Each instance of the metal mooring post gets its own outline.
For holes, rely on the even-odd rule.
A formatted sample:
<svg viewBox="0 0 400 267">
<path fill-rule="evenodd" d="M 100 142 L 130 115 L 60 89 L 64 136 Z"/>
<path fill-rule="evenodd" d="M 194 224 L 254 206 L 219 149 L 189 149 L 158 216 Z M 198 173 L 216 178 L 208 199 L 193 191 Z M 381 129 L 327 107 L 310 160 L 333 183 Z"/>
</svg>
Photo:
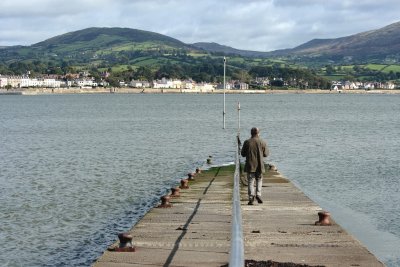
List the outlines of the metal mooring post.
<svg viewBox="0 0 400 267">
<path fill-rule="evenodd" d="M 223 62 L 224 62 L 223 73 L 224 73 L 223 78 L 223 129 L 225 129 L 225 120 L 226 110 L 225 97 L 226 81 L 225 75 L 226 71 L 226 57 L 224 57 Z"/>
<path fill-rule="evenodd" d="M 240 108 L 240 103 L 239 101 L 237 106 L 238 112 L 238 135 L 237 133 L 239 139 L 240 136 L 240 114 L 241 106 Z M 239 152 L 240 154 L 240 151 Z"/>
</svg>

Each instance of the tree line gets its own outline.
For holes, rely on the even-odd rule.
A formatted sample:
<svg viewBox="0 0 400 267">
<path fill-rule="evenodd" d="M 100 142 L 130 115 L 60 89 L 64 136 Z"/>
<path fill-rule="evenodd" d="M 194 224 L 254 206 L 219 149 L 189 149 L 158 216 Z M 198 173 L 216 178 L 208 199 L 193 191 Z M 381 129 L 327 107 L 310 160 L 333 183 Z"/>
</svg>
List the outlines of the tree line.
<svg viewBox="0 0 400 267">
<path fill-rule="evenodd" d="M 37 76 L 49 74 L 64 75 L 71 73 L 76 73 L 80 70 L 87 70 L 99 82 L 102 78 L 102 74 L 106 71 L 110 74 L 105 80 L 112 86 L 118 86 L 120 81 L 141 80 L 151 81 L 157 79 L 165 78 L 182 80 L 191 79 L 197 82 L 204 82 L 223 83 L 223 61 L 219 58 L 206 57 L 195 59 L 185 54 L 179 54 L 180 60 L 176 62 L 176 54 L 174 60 L 167 57 L 162 58 L 157 64 L 140 66 L 127 64 L 128 67 L 122 70 L 114 71 L 111 67 L 106 64 L 102 64 L 89 66 L 76 67 L 76 62 L 63 60 L 56 61 L 52 60 L 44 61 L 39 60 L 27 61 L 18 61 L 8 64 L 0 63 L 0 74 L 5 75 L 23 75 L 29 72 L 31 76 Z M 229 80 L 236 80 L 247 83 L 257 88 L 253 81 L 258 77 L 262 77 L 270 80 L 274 86 L 284 86 L 306 88 L 317 88 L 328 89 L 330 85 L 329 81 L 319 76 L 314 72 L 307 69 L 283 67 L 277 65 L 269 66 L 251 66 L 238 62 L 228 62 L 226 69 L 226 78 Z"/>
</svg>

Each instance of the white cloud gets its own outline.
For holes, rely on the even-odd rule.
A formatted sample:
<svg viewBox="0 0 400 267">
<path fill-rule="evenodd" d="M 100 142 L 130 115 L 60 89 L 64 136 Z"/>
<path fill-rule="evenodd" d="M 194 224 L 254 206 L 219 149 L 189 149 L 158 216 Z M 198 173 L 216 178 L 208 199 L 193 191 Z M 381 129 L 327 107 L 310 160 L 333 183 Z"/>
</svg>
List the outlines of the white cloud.
<svg viewBox="0 0 400 267">
<path fill-rule="evenodd" d="M 206 0 L 202 1 L 184 0 L 72 0 L 68 1 L 52 0 L 33 0 L 29 1 L 15 0 L 1 0 L 0 5 L 0 45 L 29 45 L 66 32 L 92 27 L 126 27 L 152 31 L 167 35 L 188 43 L 204 41 L 215 42 L 241 49 L 265 51 L 294 47 L 315 38 L 335 38 L 382 27 L 397 21 L 400 9 L 397 0 L 366 1 L 334 0 L 329 1 L 311 0 L 226 0 L 216 1 Z"/>
</svg>

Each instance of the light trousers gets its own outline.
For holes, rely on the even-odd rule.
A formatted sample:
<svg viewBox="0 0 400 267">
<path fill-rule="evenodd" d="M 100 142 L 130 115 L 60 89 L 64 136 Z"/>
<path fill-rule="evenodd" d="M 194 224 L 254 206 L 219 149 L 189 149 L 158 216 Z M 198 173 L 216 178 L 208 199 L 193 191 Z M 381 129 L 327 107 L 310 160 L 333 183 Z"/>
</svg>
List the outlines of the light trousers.
<svg viewBox="0 0 400 267">
<path fill-rule="evenodd" d="M 249 198 L 256 196 L 257 196 L 261 197 L 262 183 L 262 178 L 263 180 L 262 174 L 258 174 L 251 172 L 253 173 L 247 173 L 248 185 L 248 192 Z M 255 189 L 254 187 L 255 184 Z"/>
</svg>

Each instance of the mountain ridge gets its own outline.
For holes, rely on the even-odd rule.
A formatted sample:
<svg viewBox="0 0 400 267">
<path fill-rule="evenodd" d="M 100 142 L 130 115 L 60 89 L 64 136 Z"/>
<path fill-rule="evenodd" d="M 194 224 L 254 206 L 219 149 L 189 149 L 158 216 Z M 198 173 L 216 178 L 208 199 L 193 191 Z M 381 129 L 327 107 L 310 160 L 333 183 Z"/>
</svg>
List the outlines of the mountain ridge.
<svg viewBox="0 0 400 267">
<path fill-rule="evenodd" d="M 1 47 L 0 52 L 0 60 L 5 64 L 15 64 L 15 62 L 52 61 L 58 64 L 104 66 L 120 64 L 128 65 L 163 64 L 171 61 L 191 64 L 201 57 L 212 55 L 221 56 L 240 56 L 246 58 L 272 59 L 277 58 L 302 65 L 322 65 L 332 63 L 340 64 L 344 62 L 348 63 L 371 62 L 400 62 L 400 21 L 381 28 L 339 38 L 325 39 L 314 39 L 293 48 L 277 50 L 268 52 L 242 50 L 212 42 L 200 42 L 189 44 L 168 36 L 153 32 L 136 29 L 115 27 L 110 28 L 102 27 L 92 27 L 59 35 L 34 44 L 29 46 L 17 46 Z M 192 60 L 186 56 L 191 54 Z"/>
<path fill-rule="evenodd" d="M 400 22 L 396 22 L 381 28 L 343 37 L 326 39 L 313 39 L 294 48 L 281 49 L 268 52 L 264 52 L 240 50 L 227 46 L 220 45 L 218 48 L 214 42 L 212 46 L 205 43 L 196 43 L 193 45 L 197 45 L 210 52 L 218 52 L 225 51 L 225 53 L 231 53 L 245 56 L 250 54 L 263 57 L 284 56 L 327 57 L 347 57 L 351 56 L 357 59 L 366 59 L 370 58 L 385 59 L 392 56 L 400 59 Z"/>
</svg>

